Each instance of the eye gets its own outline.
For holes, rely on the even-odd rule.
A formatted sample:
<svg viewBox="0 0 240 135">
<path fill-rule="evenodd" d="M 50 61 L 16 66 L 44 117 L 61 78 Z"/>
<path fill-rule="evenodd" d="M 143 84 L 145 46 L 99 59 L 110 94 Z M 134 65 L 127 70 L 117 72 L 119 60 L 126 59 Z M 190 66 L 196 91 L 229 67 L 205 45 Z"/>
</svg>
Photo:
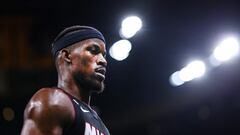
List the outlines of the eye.
<svg viewBox="0 0 240 135">
<path fill-rule="evenodd" d="M 97 45 L 93 45 L 87 48 L 87 50 L 91 52 L 91 53 L 96 55 L 97 54 L 101 52 L 100 47 Z"/>
</svg>

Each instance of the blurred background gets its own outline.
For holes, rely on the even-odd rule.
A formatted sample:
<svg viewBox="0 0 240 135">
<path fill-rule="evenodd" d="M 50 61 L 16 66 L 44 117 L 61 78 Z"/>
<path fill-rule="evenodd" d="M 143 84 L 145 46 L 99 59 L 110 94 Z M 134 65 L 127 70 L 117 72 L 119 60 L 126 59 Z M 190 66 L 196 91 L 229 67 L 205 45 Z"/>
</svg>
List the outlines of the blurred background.
<svg viewBox="0 0 240 135">
<path fill-rule="evenodd" d="M 25 0 L 9 0 L 0 2 L 0 126 L 0 135 L 15 135 L 20 134 L 23 122 L 23 113 L 25 106 L 33 94 L 40 88 L 55 86 L 57 82 L 57 75 L 50 55 L 50 44 L 58 33 L 65 27 L 78 24 L 83 25 L 89 25 L 97 28 L 105 35 L 107 43 L 107 51 L 117 41 L 123 39 L 119 34 L 122 19 L 130 15 L 140 16 L 142 23 L 142 27 L 134 37 L 128 39 L 132 45 L 131 51 L 126 59 L 119 61 L 108 55 L 108 66 L 105 92 L 99 95 L 93 95 L 92 103 L 107 126 L 112 135 L 213 135 L 240 135 L 240 63 L 239 56 L 218 66 L 207 66 L 204 76 L 177 86 L 172 85 L 169 81 L 171 74 L 185 66 L 192 60 L 199 59 L 207 61 L 217 44 L 227 35 L 233 35 L 240 39 L 240 2 L 231 0 L 194 0 L 190 1 L 182 0 L 92 0 L 85 1 L 81 0 L 43 0 L 39 1 Z"/>
</svg>

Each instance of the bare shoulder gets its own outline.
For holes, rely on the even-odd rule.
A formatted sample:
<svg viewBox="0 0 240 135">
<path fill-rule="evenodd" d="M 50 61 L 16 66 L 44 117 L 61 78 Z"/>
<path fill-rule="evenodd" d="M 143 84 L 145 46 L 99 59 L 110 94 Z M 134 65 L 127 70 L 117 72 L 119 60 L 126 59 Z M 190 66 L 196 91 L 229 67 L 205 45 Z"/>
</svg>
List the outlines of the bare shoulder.
<svg viewBox="0 0 240 135">
<path fill-rule="evenodd" d="M 29 102 L 25 110 L 24 114 L 24 118 L 27 119 L 32 119 L 36 121 L 37 122 L 42 123 L 45 121 L 49 122 L 50 120 L 53 122 L 59 123 L 64 125 L 65 123 L 68 124 L 74 119 L 74 109 L 71 101 L 67 95 L 62 91 L 58 89 L 54 88 L 43 88 L 41 89 L 35 93 Z"/>
</svg>

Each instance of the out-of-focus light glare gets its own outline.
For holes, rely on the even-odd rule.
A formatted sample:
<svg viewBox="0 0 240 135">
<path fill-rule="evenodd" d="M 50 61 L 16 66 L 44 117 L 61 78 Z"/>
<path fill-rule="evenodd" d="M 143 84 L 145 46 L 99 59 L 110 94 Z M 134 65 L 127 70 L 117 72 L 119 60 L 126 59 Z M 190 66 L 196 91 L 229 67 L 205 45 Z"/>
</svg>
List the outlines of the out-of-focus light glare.
<svg viewBox="0 0 240 135">
<path fill-rule="evenodd" d="M 130 42 L 127 40 L 120 40 L 118 41 L 112 45 L 109 51 L 110 56 L 115 59 L 119 61 L 121 61 L 125 59 L 129 56 L 129 52 L 130 52 L 132 47 L 131 42 Z"/>
<path fill-rule="evenodd" d="M 136 31 L 130 31 L 127 29 L 125 29 L 121 28 L 119 34 L 120 32 L 120 37 L 126 39 L 128 39 L 132 37 L 136 34 Z"/>
<path fill-rule="evenodd" d="M 12 121 L 14 119 L 15 115 L 14 110 L 12 108 L 8 107 L 6 107 L 5 109 L 4 107 L 2 114 L 3 114 L 3 118 L 7 121 Z"/>
<path fill-rule="evenodd" d="M 184 82 L 184 81 L 181 80 L 179 76 L 179 71 L 177 71 L 171 75 L 170 78 L 170 83 L 174 86 L 179 86 L 185 83 Z"/>
<path fill-rule="evenodd" d="M 192 74 L 194 78 L 198 78 L 202 76 L 203 76 L 206 70 L 206 66 L 205 66 L 204 62 L 197 60 L 192 62 L 187 66 L 187 68 L 191 74 Z"/>
<path fill-rule="evenodd" d="M 221 65 L 222 63 L 218 60 L 216 58 L 216 56 L 215 58 L 212 54 L 209 58 L 209 62 L 212 66 L 216 67 Z"/>
<path fill-rule="evenodd" d="M 182 81 L 186 82 L 192 80 L 194 77 L 189 71 L 186 67 L 182 69 L 181 69 L 179 73 L 179 76 Z"/>
<path fill-rule="evenodd" d="M 188 64 L 187 66 L 180 70 L 179 75 L 180 79 L 185 82 L 189 81 L 196 78 L 203 76 L 206 70 L 206 66 L 205 65 L 202 61 L 197 60 L 195 61 L 194 61 Z"/>
<path fill-rule="evenodd" d="M 140 30 L 142 26 L 142 22 L 140 18 L 136 16 L 132 16 L 125 18 L 122 22 L 120 32 L 120 36 L 123 38 L 127 38 L 127 39 L 132 37 Z"/>
<path fill-rule="evenodd" d="M 239 44 L 237 39 L 233 37 L 229 37 L 231 38 L 228 38 L 222 41 L 220 45 L 216 47 L 213 53 L 213 55 L 216 59 L 217 60 L 221 62 L 226 61 L 237 55 L 239 52 Z"/>
</svg>

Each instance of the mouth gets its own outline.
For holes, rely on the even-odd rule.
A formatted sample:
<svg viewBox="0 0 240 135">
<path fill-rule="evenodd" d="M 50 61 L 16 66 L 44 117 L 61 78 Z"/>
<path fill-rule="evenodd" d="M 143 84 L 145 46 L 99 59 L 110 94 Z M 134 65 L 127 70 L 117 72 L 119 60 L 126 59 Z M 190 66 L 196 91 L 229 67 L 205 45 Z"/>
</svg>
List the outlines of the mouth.
<svg viewBox="0 0 240 135">
<path fill-rule="evenodd" d="M 106 80 L 105 79 L 106 68 L 102 67 L 103 68 L 97 68 L 95 71 L 96 74 L 100 81 Z"/>
</svg>

